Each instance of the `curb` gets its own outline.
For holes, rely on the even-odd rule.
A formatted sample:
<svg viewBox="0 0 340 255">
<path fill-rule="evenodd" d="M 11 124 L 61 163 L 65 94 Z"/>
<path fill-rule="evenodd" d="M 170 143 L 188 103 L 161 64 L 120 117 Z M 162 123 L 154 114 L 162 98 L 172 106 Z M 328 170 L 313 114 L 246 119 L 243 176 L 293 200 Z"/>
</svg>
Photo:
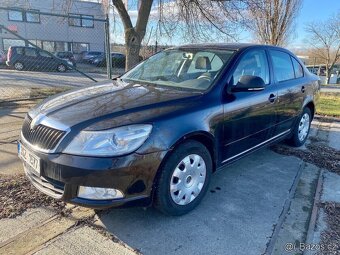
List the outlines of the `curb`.
<svg viewBox="0 0 340 255">
<path fill-rule="evenodd" d="M 285 202 L 282 210 L 269 241 L 267 245 L 266 249 L 263 255 L 269 255 L 273 253 L 273 251 L 276 241 L 277 243 L 278 236 L 287 214 L 291 205 L 291 203 L 296 192 L 298 184 L 300 180 L 303 169 L 306 167 L 306 163 L 302 161 L 296 174 L 293 182 L 291 187 L 289 191 L 288 197 Z"/>
<path fill-rule="evenodd" d="M 309 224 L 307 232 L 305 244 L 312 244 L 313 242 L 314 232 L 318 215 L 319 209 L 318 205 L 320 204 L 321 191 L 323 184 L 323 173 L 324 173 L 323 169 L 320 169 L 320 171 L 317 186 L 315 193 L 313 206 L 312 211 L 310 218 Z M 309 250 L 305 250 L 303 253 L 303 255 L 307 255 L 311 254 Z"/>
</svg>

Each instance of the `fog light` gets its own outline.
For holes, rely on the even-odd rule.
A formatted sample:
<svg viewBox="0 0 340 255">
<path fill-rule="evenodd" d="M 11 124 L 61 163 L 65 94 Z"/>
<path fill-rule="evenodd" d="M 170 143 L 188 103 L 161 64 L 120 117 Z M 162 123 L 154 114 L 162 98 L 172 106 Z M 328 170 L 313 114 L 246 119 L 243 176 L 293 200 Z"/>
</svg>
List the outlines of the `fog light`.
<svg viewBox="0 0 340 255">
<path fill-rule="evenodd" d="M 83 186 L 79 186 L 78 193 L 78 197 L 87 199 L 100 200 L 105 200 L 114 199 L 123 198 L 124 196 L 122 192 L 116 189 L 107 188 L 89 187 Z"/>
</svg>

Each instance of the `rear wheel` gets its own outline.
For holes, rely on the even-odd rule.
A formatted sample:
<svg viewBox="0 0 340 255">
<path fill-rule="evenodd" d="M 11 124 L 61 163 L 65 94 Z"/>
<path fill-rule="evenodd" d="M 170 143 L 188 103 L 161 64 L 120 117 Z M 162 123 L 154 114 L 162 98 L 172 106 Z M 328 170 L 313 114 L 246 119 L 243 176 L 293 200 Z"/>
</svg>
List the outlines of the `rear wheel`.
<svg viewBox="0 0 340 255">
<path fill-rule="evenodd" d="M 303 145 L 306 141 L 310 130 L 311 120 L 312 122 L 312 116 L 311 112 L 309 108 L 304 108 L 304 109 L 297 122 L 294 128 L 292 136 L 289 141 L 290 144 L 295 147 L 299 147 Z"/>
<path fill-rule="evenodd" d="M 24 67 L 23 63 L 19 62 L 17 62 L 14 64 L 14 68 L 19 71 L 21 71 L 25 68 Z"/>
<path fill-rule="evenodd" d="M 161 169 L 155 196 L 155 207 L 165 214 L 172 215 L 182 215 L 187 213 L 194 209 L 201 201 L 207 191 L 212 170 L 212 162 L 210 154 L 206 147 L 200 143 L 192 140 L 189 140 L 174 150 Z"/>
<path fill-rule="evenodd" d="M 57 71 L 60 72 L 66 72 L 66 66 L 63 64 L 59 64 L 57 67 Z"/>
</svg>

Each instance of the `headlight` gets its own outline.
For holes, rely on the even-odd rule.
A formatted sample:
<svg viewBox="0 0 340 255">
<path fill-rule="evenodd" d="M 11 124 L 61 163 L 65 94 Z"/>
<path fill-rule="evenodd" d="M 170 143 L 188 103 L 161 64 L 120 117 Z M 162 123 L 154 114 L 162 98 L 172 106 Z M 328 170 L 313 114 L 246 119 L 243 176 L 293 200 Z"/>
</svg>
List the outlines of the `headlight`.
<svg viewBox="0 0 340 255">
<path fill-rule="evenodd" d="M 152 125 L 145 124 L 145 125 L 140 124 L 134 125 L 125 126 L 109 130 L 101 131 L 82 131 L 76 136 L 73 139 L 63 152 L 69 154 L 91 156 L 116 156 L 130 153 L 138 149 L 145 141 L 148 137 L 152 129 Z"/>
</svg>

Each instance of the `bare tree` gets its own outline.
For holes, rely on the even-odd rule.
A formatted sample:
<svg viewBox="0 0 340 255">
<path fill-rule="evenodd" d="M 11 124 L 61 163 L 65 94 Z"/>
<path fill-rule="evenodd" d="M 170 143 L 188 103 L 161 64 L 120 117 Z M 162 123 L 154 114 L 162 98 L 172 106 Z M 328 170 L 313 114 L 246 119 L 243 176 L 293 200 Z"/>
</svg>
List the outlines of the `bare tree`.
<svg viewBox="0 0 340 255">
<path fill-rule="evenodd" d="M 292 30 L 294 22 L 300 10 L 302 4 L 302 0 L 250 0 L 248 1 L 244 1 L 247 8 L 248 15 L 246 24 L 253 33 L 257 38 L 257 40 L 261 43 L 281 46 L 286 44 L 292 34 Z"/>
<path fill-rule="evenodd" d="M 237 12 L 241 6 L 234 3 L 237 1 L 185 0 L 163 1 L 165 0 L 140 0 L 136 24 L 133 25 L 131 18 L 123 0 L 112 0 L 112 4 L 118 13 L 124 27 L 126 51 L 127 58 L 126 61 L 126 68 L 129 69 L 138 63 L 139 59 L 139 53 L 142 41 L 145 35 L 149 19 L 151 14 L 151 9 L 159 16 L 153 18 L 158 20 L 158 26 L 164 36 L 171 36 L 179 31 L 183 38 L 189 41 L 203 41 L 212 40 L 212 36 L 223 38 L 235 38 L 236 30 L 231 28 L 237 24 Z"/>
<path fill-rule="evenodd" d="M 311 51 L 315 57 L 325 64 L 326 84 L 328 84 L 330 79 L 331 73 L 334 66 L 340 59 L 340 11 L 337 15 L 323 22 L 311 22 L 306 25 L 306 32 L 309 34 L 308 41 L 309 42 Z"/>
</svg>

